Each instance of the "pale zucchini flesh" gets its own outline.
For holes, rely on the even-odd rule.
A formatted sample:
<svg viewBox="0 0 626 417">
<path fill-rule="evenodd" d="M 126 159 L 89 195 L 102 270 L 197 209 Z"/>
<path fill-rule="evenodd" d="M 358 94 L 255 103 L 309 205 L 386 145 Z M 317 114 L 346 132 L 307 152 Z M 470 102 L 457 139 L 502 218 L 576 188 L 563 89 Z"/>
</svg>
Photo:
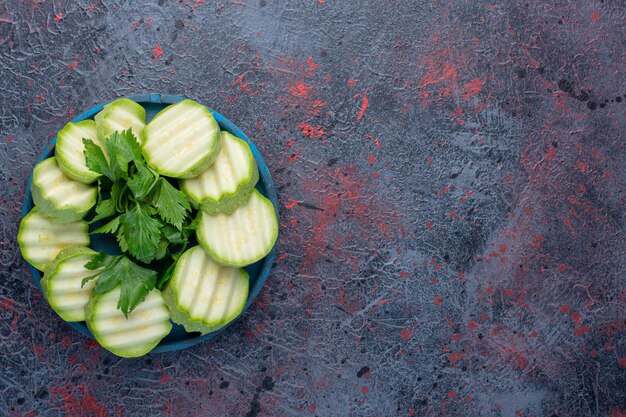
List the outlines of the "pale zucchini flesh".
<svg viewBox="0 0 626 417">
<path fill-rule="evenodd" d="M 221 131 L 221 149 L 214 163 L 197 177 L 180 181 L 181 190 L 190 197 L 195 206 L 210 214 L 221 213 L 231 213 L 240 205 L 246 202 L 259 179 L 258 169 L 249 145 L 243 140 L 227 132 Z"/>
<path fill-rule="evenodd" d="M 178 261 L 171 279 L 163 293 L 164 298 L 169 309 L 173 321 L 184 326 L 187 332 L 200 332 L 204 334 L 212 332 L 226 325 L 242 312 L 247 300 L 249 285 L 249 278 L 245 269 L 222 266 L 213 261 L 200 246 L 195 246 L 184 253 Z"/>
<path fill-rule="evenodd" d="M 278 224 L 274 208 L 271 202 L 255 189 L 246 203 L 240 206 L 231 214 L 221 214 L 212 215 L 202 212 L 196 233 L 199 243 L 216 262 L 227 266 L 242 267 L 253 263 L 265 257 L 272 250 L 278 235 Z"/>
<path fill-rule="evenodd" d="M 36 206 L 22 219 L 18 236 L 18 242 L 24 259 L 34 266 L 39 270 L 43 270 L 46 265 L 55 259 L 59 252 L 69 247 L 80 246 L 88 246 L 90 242 L 87 223 L 83 221 L 74 222 L 63 224 L 59 223 L 52 219 L 41 214 Z"/>
<path fill-rule="evenodd" d="M 115 132 L 130 129 L 137 139 L 138 142 L 141 142 L 142 135 L 145 124 L 146 115 L 144 107 L 137 103 L 127 98 L 123 98 L 114 101 L 104 106 L 103 108 L 94 118 L 97 128 L 97 137 L 101 144 L 105 139 Z"/>
<path fill-rule="evenodd" d="M 138 304 L 133 311 L 128 314 L 128 319 L 117 307 L 121 289 L 118 287 L 109 292 L 93 296 L 85 308 L 86 324 L 101 346 L 118 356 L 129 358 L 145 355 L 153 349 L 171 330 L 170 315 L 162 296 L 161 292 L 155 289 L 150 292 L 143 301 Z"/>
<path fill-rule="evenodd" d="M 98 145 L 96 123 L 92 120 L 85 120 L 77 123 L 68 122 L 65 126 L 57 135 L 57 142 L 55 148 L 55 153 L 58 165 L 66 176 L 74 180 L 87 184 L 93 183 L 100 175 L 90 170 L 87 166 L 85 160 L 83 139 L 90 139 Z"/>
<path fill-rule="evenodd" d="M 33 200 L 41 213 L 62 223 L 77 221 L 84 217 L 95 204 L 97 197 L 97 188 L 68 178 L 58 166 L 55 156 L 39 162 L 34 168 L 31 188 Z"/>
<path fill-rule="evenodd" d="M 203 106 L 191 100 L 184 100 L 167 107 L 157 114 L 146 126 L 143 132 L 142 150 L 147 163 L 161 175 L 177 178 L 194 178 L 204 171 L 214 162 L 221 148 L 221 139 L 219 126 L 210 112 Z"/>
<path fill-rule="evenodd" d="M 49 304 L 61 318 L 69 322 L 79 322 L 85 320 L 85 307 L 89 300 L 91 292 L 96 282 L 95 278 L 82 285 L 83 278 L 97 274 L 103 270 L 88 270 L 84 265 L 92 259 L 96 252 L 86 247 L 73 247 L 62 250 L 53 261 L 46 265 L 41 283 L 46 298 Z"/>
</svg>

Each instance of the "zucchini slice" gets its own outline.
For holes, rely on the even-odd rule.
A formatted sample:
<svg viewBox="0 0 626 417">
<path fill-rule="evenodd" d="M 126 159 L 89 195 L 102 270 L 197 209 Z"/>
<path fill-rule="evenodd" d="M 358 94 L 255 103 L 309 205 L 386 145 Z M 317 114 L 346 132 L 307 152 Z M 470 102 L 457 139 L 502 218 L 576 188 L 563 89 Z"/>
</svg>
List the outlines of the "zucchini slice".
<svg viewBox="0 0 626 417">
<path fill-rule="evenodd" d="M 58 133 L 55 151 L 57 162 L 65 175 L 71 179 L 87 184 L 94 182 L 99 176 L 99 174 L 90 170 L 87 166 L 85 160 L 83 138 L 91 139 L 97 144 L 97 131 L 95 122 L 92 120 L 86 120 L 76 123 L 69 122 Z"/>
<path fill-rule="evenodd" d="M 184 326 L 187 332 L 200 332 L 204 334 L 212 332 L 226 325 L 242 312 L 247 300 L 249 284 L 249 275 L 244 269 L 223 266 L 214 262 L 200 246 L 195 246 L 184 253 L 178 261 L 174 270 L 172 277 L 164 291 L 163 296 L 168 307 L 173 321 Z"/>
<path fill-rule="evenodd" d="M 127 98 L 122 98 L 105 105 L 103 108 L 94 118 L 97 128 L 97 138 L 101 143 L 114 132 L 126 130 L 130 128 L 139 142 L 141 142 L 142 134 L 145 125 L 146 113 L 144 107 L 137 103 Z"/>
<path fill-rule="evenodd" d="M 201 216 L 196 233 L 199 243 L 216 262 L 226 266 L 241 267 L 254 263 L 268 254 L 273 247 L 278 235 L 278 224 L 274 208 L 271 202 L 255 189 L 246 203 L 240 206 L 231 214 L 224 214 L 210 215 L 201 211 Z"/>
<path fill-rule="evenodd" d="M 212 164 L 219 153 L 221 146 L 221 139 L 219 126 L 209 111 L 203 106 L 191 100 L 185 100 L 167 107 L 157 114 L 146 126 L 143 132 L 143 143 L 142 148 L 144 156 L 148 164 L 161 175 L 177 178 L 192 178 L 198 176 Z"/>
<path fill-rule="evenodd" d="M 60 251 L 68 247 L 81 246 L 88 246 L 90 242 L 87 223 L 83 221 L 74 222 L 63 224 L 57 222 L 53 219 L 43 216 L 36 206 L 22 219 L 18 235 L 18 242 L 23 256 L 25 260 L 40 270 L 44 269 L 45 265 L 54 260 Z"/>
<path fill-rule="evenodd" d="M 56 256 L 55 260 L 47 264 L 44 269 L 44 275 L 40 282 L 44 290 L 44 295 L 55 312 L 64 320 L 70 322 L 85 321 L 85 307 L 89 300 L 91 292 L 96 282 L 95 278 L 82 285 L 83 278 L 97 274 L 102 270 L 89 270 L 83 266 L 92 259 L 96 252 L 86 247 L 71 247 L 63 250 Z"/>
<path fill-rule="evenodd" d="M 35 166 L 33 173 L 31 189 L 34 203 L 44 215 L 54 218 L 57 222 L 64 223 L 80 220 L 95 205 L 97 197 L 97 187 L 67 178 L 60 168 L 55 157 L 51 157 L 42 161 Z"/>
<path fill-rule="evenodd" d="M 249 145 L 243 140 L 234 136 L 227 132 L 221 131 L 221 137 L 222 145 L 221 150 L 213 164 L 196 178 L 188 179 L 180 181 L 181 190 L 189 196 L 198 208 L 210 214 L 222 213 L 231 213 L 240 205 L 246 202 L 259 179 L 258 169 Z"/>
<path fill-rule="evenodd" d="M 150 292 L 143 301 L 139 303 L 133 311 L 128 314 L 128 319 L 117 307 L 121 289 L 117 287 L 111 291 L 91 297 L 85 308 L 86 324 L 101 346 L 118 356 L 129 358 L 145 355 L 155 347 L 161 339 L 168 335 L 172 327 L 169 312 L 164 302 L 161 292 L 155 289 Z"/>
</svg>

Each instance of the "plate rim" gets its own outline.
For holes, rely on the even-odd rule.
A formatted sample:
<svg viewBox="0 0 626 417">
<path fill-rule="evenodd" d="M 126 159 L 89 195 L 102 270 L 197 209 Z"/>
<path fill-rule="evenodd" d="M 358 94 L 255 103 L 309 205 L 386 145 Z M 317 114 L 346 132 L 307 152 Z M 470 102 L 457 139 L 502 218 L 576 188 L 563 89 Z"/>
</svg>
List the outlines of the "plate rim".
<svg viewBox="0 0 626 417">
<path fill-rule="evenodd" d="M 276 256 L 278 237 L 271 251 L 265 256 L 254 285 L 249 291 L 247 300 L 243 310 L 238 316 L 222 328 L 214 332 L 188 339 L 179 341 L 174 340 L 159 344 L 147 354 L 160 353 L 181 350 L 210 340 L 235 323 L 248 309 L 255 300 L 269 277 Z M 259 150 L 248 136 L 236 125 L 222 114 L 198 101 L 194 100 L 209 110 L 220 125 L 220 129 L 224 128 L 248 143 L 255 159 L 259 172 L 259 180 L 265 187 L 267 196 L 274 206 L 276 217 L 279 222 L 278 195 L 270 172 Z M 146 93 L 121 96 L 93 106 L 70 120 L 74 123 L 93 118 L 105 105 L 121 98 L 127 98 L 139 104 L 145 103 L 162 104 L 174 104 L 188 98 L 176 95 L 159 93 Z M 22 219 L 33 208 L 31 188 L 33 171 L 31 171 L 25 191 L 21 212 Z M 95 340 L 94 336 L 83 322 L 64 322 L 90 340 Z M 49 157 L 56 144 L 58 132 L 50 141 L 39 155 L 34 165 Z M 43 274 L 30 263 L 25 260 L 38 289 L 43 296 L 40 280 Z"/>
</svg>

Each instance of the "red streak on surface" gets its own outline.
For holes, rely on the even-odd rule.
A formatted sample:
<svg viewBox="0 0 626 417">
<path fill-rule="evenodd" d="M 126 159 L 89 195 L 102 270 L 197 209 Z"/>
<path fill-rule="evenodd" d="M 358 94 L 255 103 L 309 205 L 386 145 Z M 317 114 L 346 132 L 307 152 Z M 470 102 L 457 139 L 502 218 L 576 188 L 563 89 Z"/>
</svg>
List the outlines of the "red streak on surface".
<svg viewBox="0 0 626 417">
<path fill-rule="evenodd" d="M 451 185 L 446 186 L 444 189 L 442 189 L 438 195 L 441 196 L 445 194 L 449 191 L 450 191 L 451 187 Z"/>
<path fill-rule="evenodd" d="M 307 123 L 301 123 L 297 126 L 303 135 L 312 138 L 317 139 L 322 137 L 324 133 L 324 128 L 320 126 L 314 127 L 312 126 Z"/>
<path fill-rule="evenodd" d="M 400 332 L 400 336 L 401 340 L 406 341 L 410 340 L 413 335 L 413 331 L 411 329 L 407 328 L 403 328 Z"/>
<path fill-rule="evenodd" d="M 203 5 L 204 5 L 204 0 L 195 0 L 195 2 L 193 8 L 195 10 L 199 7 Z"/>
<path fill-rule="evenodd" d="M 313 61 L 312 57 L 311 55 L 307 61 L 307 70 L 305 75 L 308 77 L 312 76 L 313 71 L 318 68 L 318 64 L 314 62 Z"/>
<path fill-rule="evenodd" d="M 76 390 L 69 389 L 65 387 L 58 387 L 54 388 L 50 391 L 52 395 L 56 395 L 60 397 L 67 416 L 79 416 L 102 417 L 107 417 L 107 412 L 105 407 L 97 402 L 95 398 L 83 384 L 76 386 Z M 72 391 L 77 391 L 82 394 L 80 399 L 75 396 Z"/>
<path fill-rule="evenodd" d="M 348 79 L 346 85 L 350 88 L 354 88 L 356 86 L 357 82 L 356 80 L 352 79 Z"/>
<path fill-rule="evenodd" d="M 457 396 L 457 392 L 454 390 L 450 390 L 447 395 L 448 395 L 448 398 L 456 398 Z"/>
<path fill-rule="evenodd" d="M 63 14 L 61 13 L 57 13 L 54 18 L 54 20 L 58 22 L 58 21 L 62 20 L 63 16 Z"/>
<path fill-rule="evenodd" d="M 289 91 L 292 96 L 295 97 L 308 98 L 310 93 L 312 93 L 315 91 L 313 87 L 307 85 L 299 81 L 297 81 L 289 87 Z"/>
<path fill-rule="evenodd" d="M 420 79 L 419 84 L 422 89 L 428 86 L 433 84 L 437 84 L 447 80 L 455 80 L 458 76 L 457 71 L 455 67 L 452 63 L 447 62 L 442 65 L 444 66 L 433 65 L 433 67 L 429 73 Z"/>
<path fill-rule="evenodd" d="M 75 69 L 78 65 L 78 61 L 75 60 L 69 64 L 68 67 L 70 69 Z"/>
<path fill-rule="evenodd" d="M 298 201 L 291 199 L 290 199 L 285 203 L 285 207 L 288 209 L 290 209 L 296 207 L 298 205 Z"/>
<path fill-rule="evenodd" d="M 579 327 L 578 327 L 574 330 L 574 334 L 576 337 L 580 337 L 587 333 L 591 330 L 591 327 L 584 325 Z"/>
<path fill-rule="evenodd" d="M 363 95 L 363 99 L 362 101 L 361 108 L 357 116 L 357 120 L 360 121 L 364 115 L 366 110 L 367 110 L 369 103 L 369 101 L 367 95 L 368 90 L 367 88 Z"/>
<path fill-rule="evenodd" d="M 464 355 L 462 352 L 453 352 L 448 355 L 448 359 L 453 367 L 456 363 L 463 359 Z"/>
<path fill-rule="evenodd" d="M 154 57 L 153 62 L 159 59 L 163 54 L 164 53 L 160 45 L 160 44 L 157 43 L 154 47 L 152 52 Z"/>
<path fill-rule="evenodd" d="M 369 388 L 367 386 L 363 386 L 361 390 L 362 394 L 365 395 L 369 392 Z M 324 1 L 322 0 L 317 0 L 320 1 Z"/>
<path fill-rule="evenodd" d="M 434 304 L 438 306 L 443 304 L 443 297 L 441 296 L 434 296 L 433 301 Z"/>
<path fill-rule="evenodd" d="M 478 325 L 476 321 L 472 320 L 468 323 L 468 328 L 471 330 L 476 330 L 478 327 Z"/>
<path fill-rule="evenodd" d="M 597 10 L 593 10 L 591 13 L 591 19 L 593 23 L 597 22 L 601 19 L 601 15 L 600 14 Z"/>
<path fill-rule="evenodd" d="M 463 92 L 464 99 L 469 99 L 469 98 L 478 94 L 481 92 L 485 82 L 478 78 L 474 78 L 469 82 L 465 84 L 464 85 L 465 88 Z"/>
</svg>

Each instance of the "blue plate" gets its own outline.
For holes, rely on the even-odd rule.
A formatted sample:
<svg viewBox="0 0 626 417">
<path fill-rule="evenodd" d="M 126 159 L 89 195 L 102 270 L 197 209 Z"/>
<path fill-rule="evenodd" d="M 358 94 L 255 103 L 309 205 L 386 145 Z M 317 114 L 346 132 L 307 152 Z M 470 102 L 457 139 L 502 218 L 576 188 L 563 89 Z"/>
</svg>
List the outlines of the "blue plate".
<svg viewBox="0 0 626 417">
<path fill-rule="evenodd" d="M 221 129 L 247 141 L 250 146 L 258 167 L 260 175 L 256 188 L 273 203 L 277 215 L 278 217 L 278 206 L 277 193 L 269 171 L 259 151 L 249 138 L 232 122 L 217 112 L 209 108 Z M 197 333 L 187 333 L 181 325 L 173 324 L 172 331 L 151 352 L 168 352 L 186 348 L 208 340 L 225 330 L 227 326 L 215 332 L 204 335 Z M 250 280 L 250 289 L 246 305 L 242 314 L 247 310 L 259 293 L 270 273 L 276 254 L 276 244 L 272 251 L 263 259 L 245 268 L 249 274 Z M 178 96 L 162 94 L 145 94 L 129 96 L 128 98 L 142 105 L 146 111 L 146 121 L 150 121 L 158 112 L 169 105 L 183 100 L 184 98 Z M 105 235 L 97 234 L 92 236 L 91 246 L 97 250 L 111 249 L 111 243 Z M 31 191 L 32 174 L 28 184 L 22 208 L 22 218 L 34 207 Z M 100 104 L 74 118 L 71 122 L 77 122 L 92 118 L 103 108 L 104 104 Z M 95 339 L 84 322 L 67 323 L 88 338 Z M 55 136 L 46 149 L 38 158 L 37 162 L 54 155 L 54 148 L 57 137 Z M 40 280 L 42 276 L 41 272 L 29 264 L 30 269 L 37 286 L 41 289 Z"/>
</svg>

